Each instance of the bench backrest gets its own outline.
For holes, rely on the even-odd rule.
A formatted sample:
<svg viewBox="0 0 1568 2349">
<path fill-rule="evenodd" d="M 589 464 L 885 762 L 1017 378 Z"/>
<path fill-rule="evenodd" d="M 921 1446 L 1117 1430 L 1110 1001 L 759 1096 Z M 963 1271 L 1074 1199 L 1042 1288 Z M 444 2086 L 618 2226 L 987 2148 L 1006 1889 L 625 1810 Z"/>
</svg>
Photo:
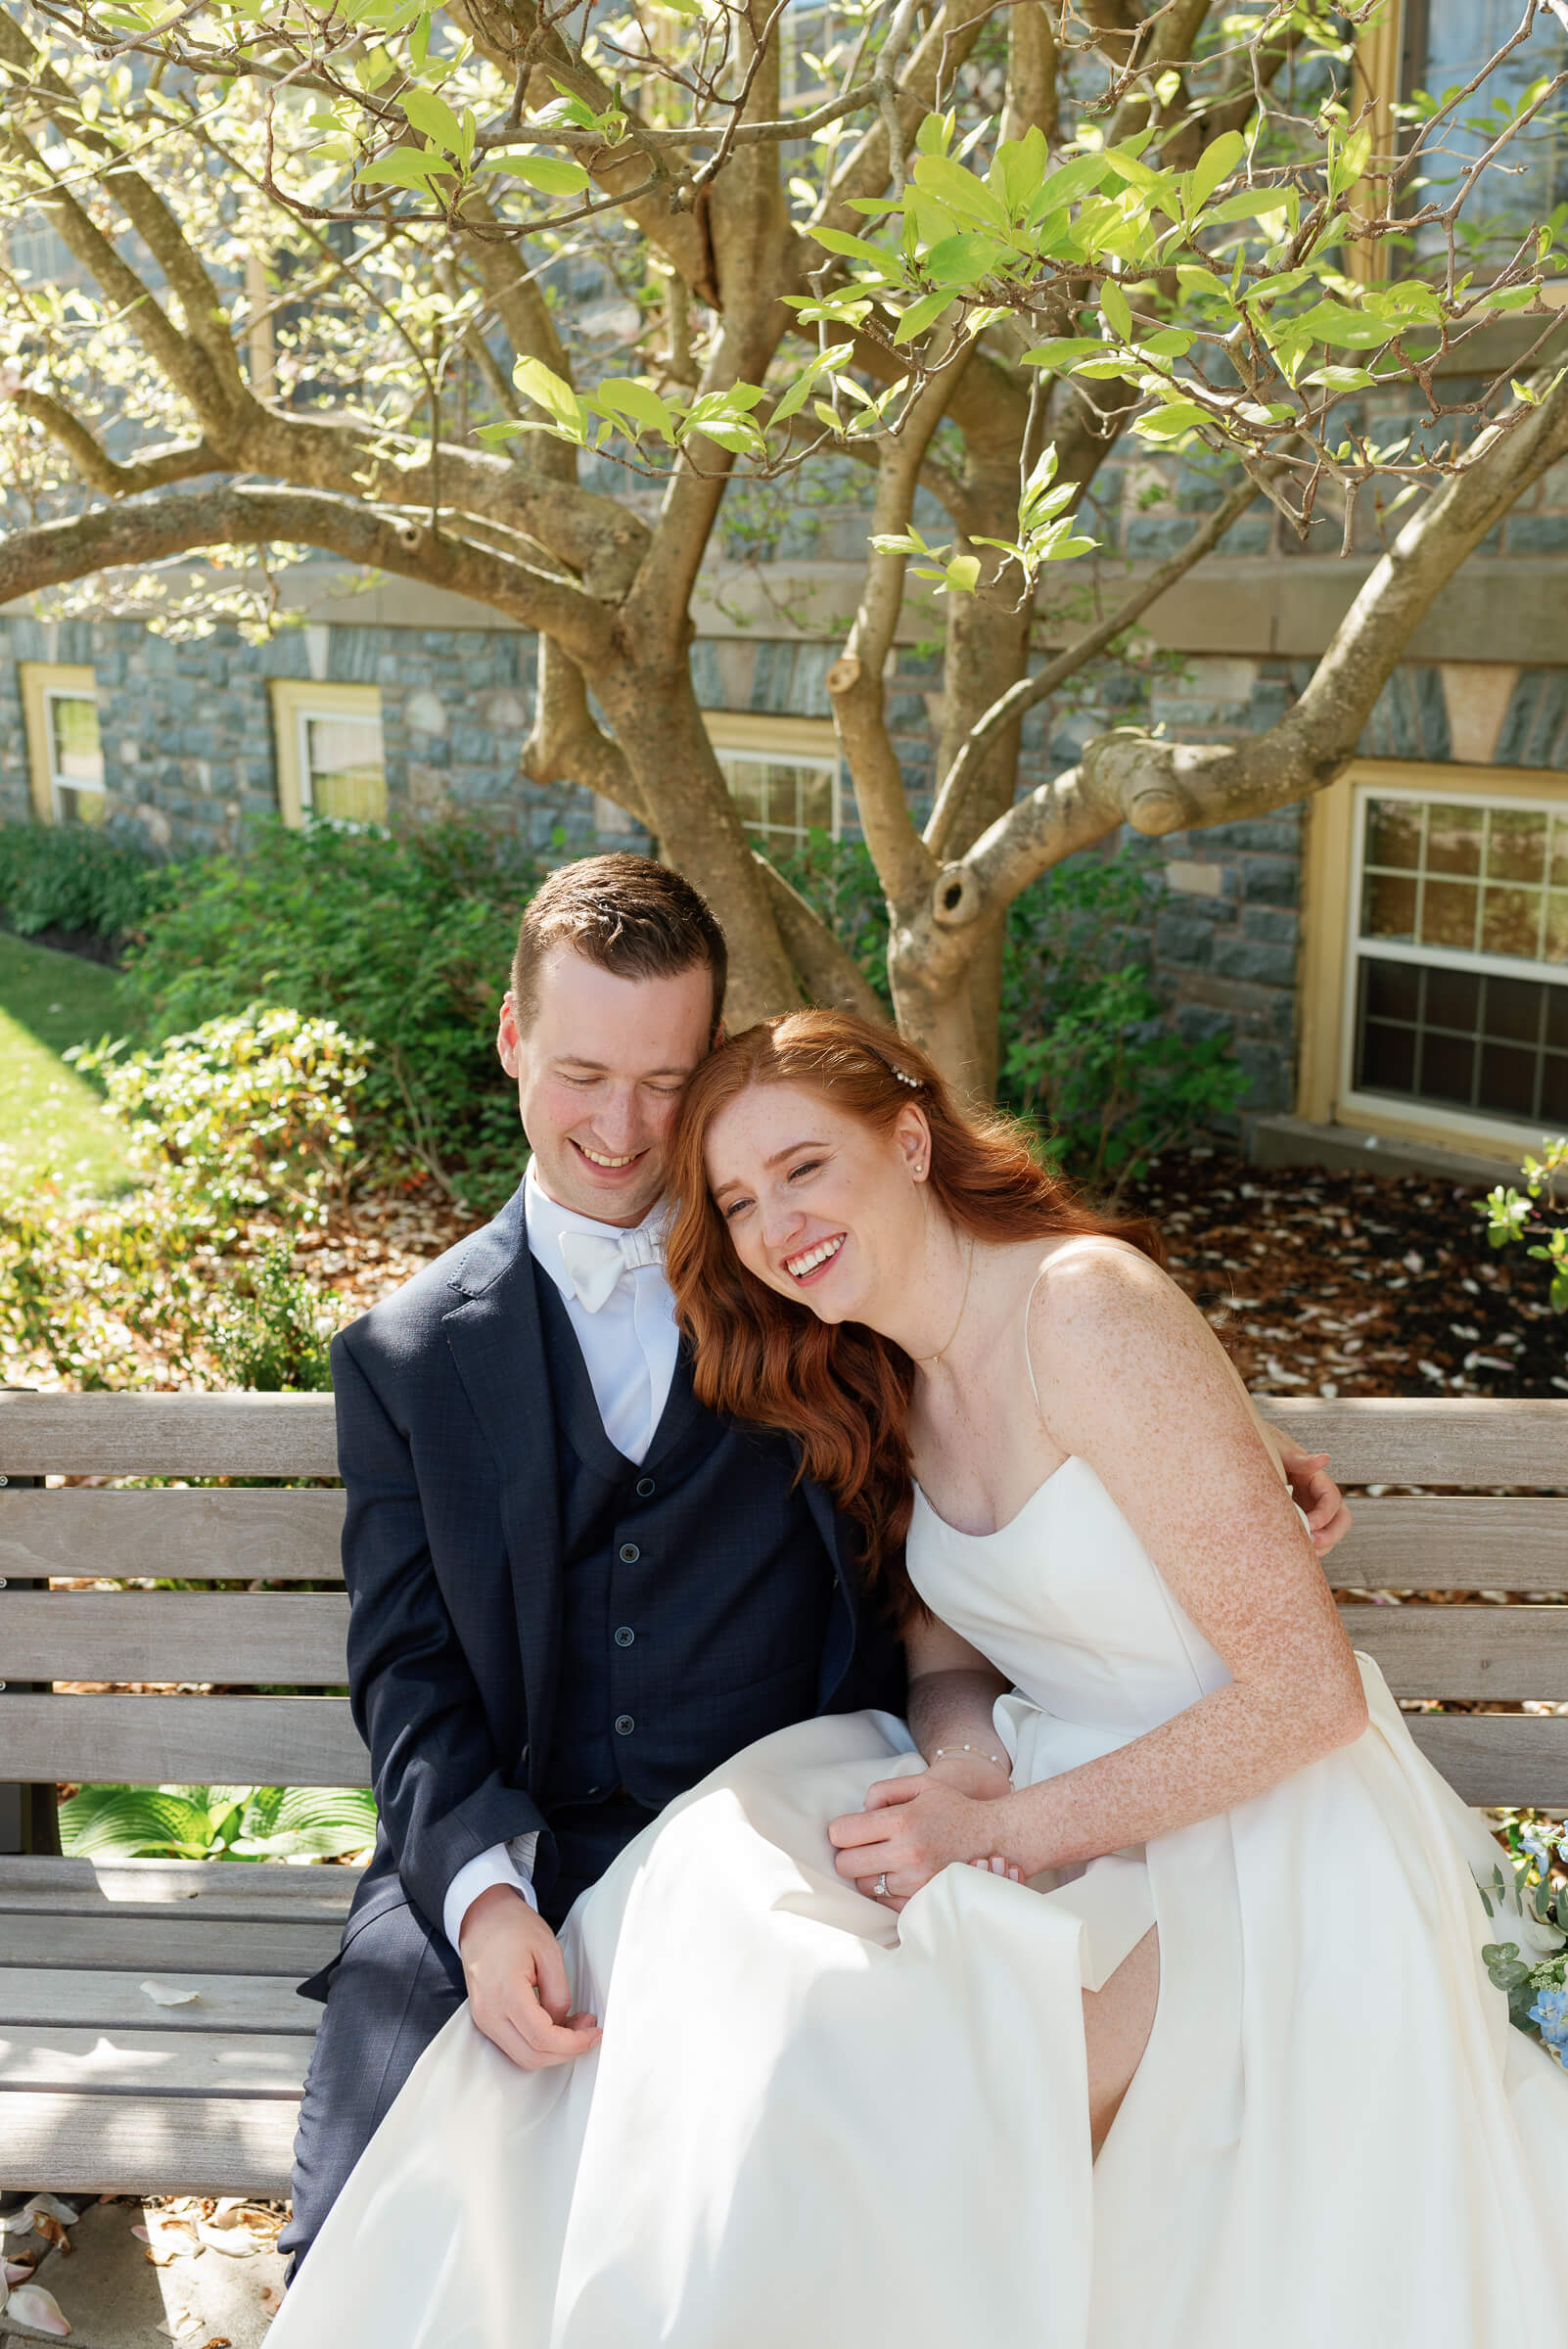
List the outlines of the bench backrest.
<svg viewBox="0 0 1568 2349">
<path fill-rule="evenodd" d="M 107 1681 L 244 1689 L 343 1687 L 347 1611 L 339 1554 L 344 1494 L 320 1489 L 17 1490 L 0 1489 L 0 1779 L 364 1785 L 368 1761 L 341 1695 L 49 1693 L 26 1691 L 19 1683 Z M 1354 1530 L 1331 1560 L 1337 1589 L 1568 1594 L 1568 1402 L 1268 1402 L 1262 1406 L 1312 1451 L 1328 1451 L 1341 1484 L 1458 1487 L 1445 1497 L 1360 1497 Z M 1438 1607 L 1351 1602 L 1345 1610 L 1353 1641 L 1379 1662 L 1397 1697 L 1563 1706 L 1549 1711 L 1412 1717 L 1418 1740 L 1468 1802 L 1568 1809 L 1568 1604 L 1505 1608 L 1475 1598 Z M 337 1472 L 331 1397 L 84 1395 L 0 1394 L 0 1475 L 331 1477 Z M 256 1591 L 49 1590 L 48 1579 L 90 1576 L 105 1582 L 206 1580 L 285 1586 Z M 300 1582 L 337 1583 L 333 1591 L 289 1590 Z"/>
</svg>

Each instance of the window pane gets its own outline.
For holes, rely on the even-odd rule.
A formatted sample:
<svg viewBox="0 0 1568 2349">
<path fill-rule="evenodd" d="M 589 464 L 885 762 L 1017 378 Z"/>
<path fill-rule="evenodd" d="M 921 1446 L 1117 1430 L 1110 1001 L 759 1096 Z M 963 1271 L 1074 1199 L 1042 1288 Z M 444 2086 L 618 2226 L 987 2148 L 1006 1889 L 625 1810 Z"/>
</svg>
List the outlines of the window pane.
<svg viewBox="0 0 1568 2349">
<path fill-rule="evenodd" d="M 1414 870 L 1419 862 L 1422 808 L 1418 802 L 1373 799 L 1367 804 L 1365 856 L 1368 864 Z"/>
<path fill-rule="evenodd" d="M 1536 1084 L 1538 1054 L 1519 1046 L 1488 1046 L 1480 1056 L 1480 1082 L 1476 1107 L 1524 1120 L 1535 1116 Z"/>
<path fill-rule="evenodd" d="M 62 824 L 77 824 L 95 827 L 103 825 L 106 817 L 106 796 L 102 791 L 56 786 L 56 801 L 58 819 Z"/>
<path fill-rule="evenodd" d="M 1540 1116 L 1543 1121 L 1549 1121 L 1558 1126 L 1568 1119 L 1568 1054 L 1554 1056 L 1549 1054 L 1545 1059 Z"/>
<path fill-rule="evenodd" d="M 1554 985 L 1546 990 L 1547 998 L 1545 1039 L 1548 1047 L 1568 1049 L 1568 989 Z"/>
<path fill-rule="evenodd" d="M 1470 1104 L 1476 1047 L 1474 1041 L 1429 1031 L 1422 1036 L 1417 1091 L 1430 1098 L 1465 1105 Z"/>
<path fill-rule="evenodd" d="M 1479 1027 L 1481 981 L 1475 973 L 1434 968 L 1425 973 L 1425 1020 L 1433 1026 L 1472 1034 Z"/>
<path fill-rule="evenodd" d="M 801 797 L 803 821 L 807 828 L 832 832 L 832 773 L 819 769 L 804 769 L 802 773 L 802 790 Z"/>
<path fill-rule="evenodd" d="M 1359 1086 L 1373 1090 L 1407 1093 L 1414 1089 L 1415 1036 L 1413 1031 L 1384 1027 L 1370 1022 L 1364 1032 L 1358 1082 Z"/>
<path fill-rule="evenodd" d="M 1428 806 L 1426 867 L 1429 872 L 1479 875 L 1481 867 L 1481 853 L 1485 809 L 1480 806 L 1462 806 L 1433 803 Z"/>
<path fill-rule="evenodd" d="M 334 715 L 306 716 L 305 731 L 310 806 L 314 815 L 345 821 L 381 823 L 386 817 L 386 790 L 381 720 L 376 716 Z"/>
<path fill-rule="evenodd" d="M 1362 935 L 1371 938 L 1384 938 L 1414 942 L 1417 885 L 1415 880 L 1393 875 L 1373 873 L 1365 876 Z"/>
<path fill-rule="evenodd" d="M 1418 965 L 1402 962 L 1368 960 L 1365 964 L 1365 1010 L 1369 1018 L 1414 1022 L 1417 1016 L 1420 991 L 1421 971 Z"/>
<path fill-rule="evenodd" d="M 1475 885 L 1462 882 L 1429 880 L 1426 884 L 1421 918 L 1420 943 L 1430 945 L 1442 945 L 1471 951 L 1475 945 L 1476 915 L 1479 892 Z"/>
<path fill-rule="evenodd" d="M 1552 821 L 1549 879 L 1556 886 L 1568 888 L 1568 815 L 1554 813 Z"/>
<path fill-rule="evenodd" d="M 719 752 L 717 760 L 746 828 L 763 835 L 765 844 L 785 847 L 804 844 L 810 829 L 833 830 L 833 766 L 825 761 L 769 758 L 734 752 Z"/>
<path fill-rule="evenodd" d="M 760 829 L 765 821 L 766 798 L 764 769 L 758 761 L 730 757 L 720 757 L 719 763 L 744 825 Z"/>
<path fill-rule="evenodd" d="M 1537 958 L 1542 893 L 1535 890 L 1491 887 L 1484 891 L 1481 946 L 1485 952 L 1533 959 Z"/>
<path fill-rule="evenodd" d="M 1545 959 L 1549 962 L 1568 962 L 1568 891 L 1547 892 L 1545 944 Z"/>
<path fill-rule="evenodd" d="M 1492 810 L 1486 852 L 1486 872 L 1488 879 L 1539 884 L 1545 879 L 1547 822 L 1546 811 L 1539 812 L 1499 808 Z"/>
<path fill-rule="evenodd" d="M 97 707 L 92 697 L 57 694 L 49 696 L 54 779 L 78 791 L 103 788 L 103 765 Z"/>
<path fill-rule="evenodd" d="M 1460 214 L 1461 265 L 1478 246 L 1484 255 L 1499 259 L 1514 240 L 1568 197 L 1561 93 L 1505 146 L 1498 163 L 1484 173 Z M 1547 8 L 1540 8 L 1531 33 L 1423 143 L 1416 204 L 1448 201 L 1459 177 L 1496 139 L 1501 124 L 1495 109 L 1500 101 L 1515 107 L 1526 88 L 1540 76 L 1556 74 L 1568 61 L 1568 34 Z M 1426 55 L 1416 80 L 1436 97 L 1469 83 L 1518 29 L 1524 13 L 1516 0 L 1428 0 Z M 1441 224 L 1418 231 L 1418 250 L 1436 254 L 1443 247 Z"/>
<path fill-rule="evenodd" d="M 1525 980 L 1506 980 L 1492 976 L 1486 980 L 1484 1032 L 1488 1038 L 1536 1043 L 1539 1039 L 1545 990 L 1539 983 Z"/>
</svg>

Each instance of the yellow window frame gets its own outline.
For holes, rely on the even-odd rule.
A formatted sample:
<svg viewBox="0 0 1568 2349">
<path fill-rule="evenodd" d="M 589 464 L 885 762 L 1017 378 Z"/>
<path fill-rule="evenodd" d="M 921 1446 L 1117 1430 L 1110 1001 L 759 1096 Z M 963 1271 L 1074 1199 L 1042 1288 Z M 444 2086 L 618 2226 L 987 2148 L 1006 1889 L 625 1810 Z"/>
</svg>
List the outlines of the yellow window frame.
<svg viewBox="0 0 1568 2349">
<path fill-rule="evenodd" d="M 48 664 L 23 661 L 19 667 L 28 762 L 30 794 L 35 814 L 41 822 L 53 824 L 58 821 L 54 794 L 54 772 L 49 707 L 51 694 L 68 694 L 98 701 L 97 681 L 92 666 Z"/>
<path fill-rule="evenodd" d="M 280 814 L 286 828 L 302 828 L 305 812 L 303 743 L 303 720 L 318 716 L 382 717 L 381 688 L 370 684 L 318 683 L 301 679 L 272 679 L 269 684 Z M 385 771 L 383 804 L 379 821 L 386 821 Z"/>
<path fill-rule="evenodd" d="M 1296 1114 L 1303 1119 L 1395 1139 L 1511 1155 L 1542 1140 L 1541 1132 L 1523 1123 L 1457 1110 L 1398 1106 L 1396 1099 L 1355 1093 L 1351 1081 L 1352 1025 L 1359 912 L 1353 897 L 1357 862 L 1356 823 L 1360 793 L 1384 788 L 1480 804 L 1550 805 L 1568 813 L 1568 773 L 1420 761 L 1358 760 L 1309 804 L 1304 878 L 1304 937 L 1300 992 L 1301 1037 Z M 1521 962 L 1521 975 L 1540 966 Z"/>
</svg>

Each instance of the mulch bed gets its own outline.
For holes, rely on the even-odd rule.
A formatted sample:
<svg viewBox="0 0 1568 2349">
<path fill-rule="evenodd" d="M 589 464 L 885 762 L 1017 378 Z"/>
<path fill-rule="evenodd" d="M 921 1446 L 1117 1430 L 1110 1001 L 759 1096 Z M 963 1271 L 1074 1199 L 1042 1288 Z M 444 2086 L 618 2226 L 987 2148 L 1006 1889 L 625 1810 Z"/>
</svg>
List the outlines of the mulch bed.
<svg viewBox="0 0 1568 2349">
<path fill-rule="evenodd" d="M 1550 1313 L 1545 1270 L 1517 1248 L 1494 1255 L 1477 1205 L 1485 1193 L 1419 1176 L 1329 1174 L 1306 1168 L 1259 1169 L 1227 1155 L 1198 1151 L 1166 1154 L 1124 1202 L 1128 1211 L 1149 1215 L 1166 1236 L 1173 1273 L 1218 1330 L 1250 1390 L 1286 1397 L 1552 1397 L 1568 1394 L 1568 1319 Z"/>
</svg>

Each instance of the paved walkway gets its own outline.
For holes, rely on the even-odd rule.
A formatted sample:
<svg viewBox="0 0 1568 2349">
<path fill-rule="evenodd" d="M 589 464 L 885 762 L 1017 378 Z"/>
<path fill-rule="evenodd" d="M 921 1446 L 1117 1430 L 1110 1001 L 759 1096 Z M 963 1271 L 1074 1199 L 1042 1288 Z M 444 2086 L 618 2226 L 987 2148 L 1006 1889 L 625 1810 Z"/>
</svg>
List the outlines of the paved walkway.
<svg viewBox="0 0 1568 2349">
<path fill-rule="evenodd" d="M 12 2255 L 34 2249 L 39 2255 L 35 2280 L 53 2293 L 70 2328 L 71 2349 L 167 2349 L 171 2340 L 182 2349 L 202 2349 L 221 2340 L 234 2349 L 259 2349 L 282 2296 L 284 2260 L 270 2248 L 236 2254 L 216 2247 L 212 2238 L 237 2231 L 209 2226 L 206 2244 L 199 2241 L 194 2225 L 176 2229 L 164 2223 L 167 2214 L 124 2200 L 72 2206 L 83 2213 L 69 2233 L 69 2254 L 33 2237 L 7 2239 Z M 11 2308 L 0 2314 L 0 2349 L 22 2349 L 51 2336 L 18 2322 Z M 144 2225 L 155 2237 L 157 2265 L 146 2256 L 149 2246 L 131 2232 Z M 240 2229 L 237 2240 L 253 2240 Z"/>
</svg>

